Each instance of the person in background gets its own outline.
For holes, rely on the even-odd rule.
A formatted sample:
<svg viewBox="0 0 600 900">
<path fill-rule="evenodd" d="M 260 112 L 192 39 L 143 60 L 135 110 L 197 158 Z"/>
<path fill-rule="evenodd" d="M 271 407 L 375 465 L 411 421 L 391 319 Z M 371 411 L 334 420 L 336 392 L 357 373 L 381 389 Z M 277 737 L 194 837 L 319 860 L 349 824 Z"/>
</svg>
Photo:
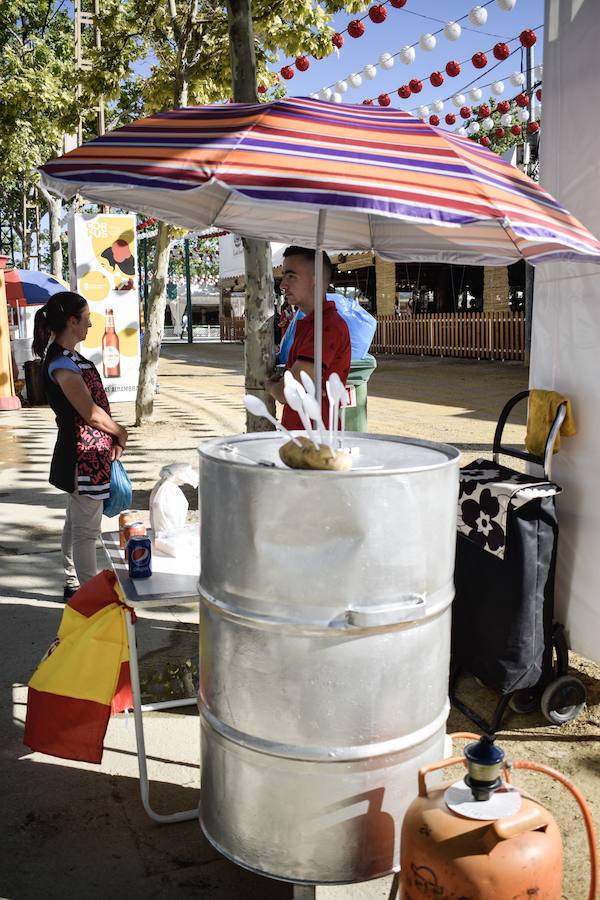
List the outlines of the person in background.
<svg viewBox="0 0 600 900">
<path fill-rule="evenodd" d="M 300 381 L 300 372 L 304 371 L 315 381 L 314 359 L 315 250 L 291 245 L 284 252 L 281 289 L 290 305 L 299 308 L 304 314 L 304 318 L 297 320 L 294 339 L 285 367 Z M 326 291 L 332 277 L 332 265 L 328 255 L 323 252 L 323 283 L 322 388 L 321 406 L 323 422 L 328 424 L 329 414 L 329 403 L 325 387 L 330 375 L 336 371 L 344 385 L 348 376 L 351 359 L 351 342 L 347 325 L 337 311 L 335 302 L 326 299 Z M 276 400 L 284 405 L 282 423 L 288 430 L 303 430 L 300 416 L 285 403 L 283 379 L 268 379 L 264 387 Z"/>
<path fill-rule="evenodd" d="M 293 319 L 295 314 L 293 308 L 285 297 L 279 313 L 279 319 L 278 323 L 281 331 L 281 339 L 285 334 L 285 332 Z"/>
<path fill-rule="evenodd" d="M 78 353 L 75 346 L 85 339 L 90 326 L 90 313 L 86 300 L 76 293 L 64 291 L 56 294 L 36 313 L 34 323 L 33 353 L 43 360 L 44 382 L 48 401 L 56 416 L 58 434 L 50 469 L 49 483 L 67 493 L 66 513 L 61 545 L 65 579 L 63 595 L 67 601 L 82 584 L 97 574 L 96 542 L 100 533 L 104 498 L 109 498 L 111 462 L 121 456 L 128 439 L 127 430 L 112 419 L 108 400 L 99 374 L 93 363 Z"/>
</svg>

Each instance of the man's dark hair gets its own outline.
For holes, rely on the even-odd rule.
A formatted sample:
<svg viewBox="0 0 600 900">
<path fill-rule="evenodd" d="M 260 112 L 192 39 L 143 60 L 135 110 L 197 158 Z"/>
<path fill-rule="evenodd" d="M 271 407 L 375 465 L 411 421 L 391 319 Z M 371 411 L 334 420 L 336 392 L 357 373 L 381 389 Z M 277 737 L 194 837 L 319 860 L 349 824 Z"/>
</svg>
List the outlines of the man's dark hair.
<svg viewBox="0 0 600 900">
<path fill-rule="evenodd" d="M 285 258 L 293 256 L 301 256 L 310 260 L 314 264 L 316 252 L 314 249 L 291 245 L 284 250 L 283 257 Z M 323 253 L 323 274 L 324 288 L 326 289 L 332 281 L 333 271 L 333 265 L 329 256 L 324 250 Z"/>
</svg>

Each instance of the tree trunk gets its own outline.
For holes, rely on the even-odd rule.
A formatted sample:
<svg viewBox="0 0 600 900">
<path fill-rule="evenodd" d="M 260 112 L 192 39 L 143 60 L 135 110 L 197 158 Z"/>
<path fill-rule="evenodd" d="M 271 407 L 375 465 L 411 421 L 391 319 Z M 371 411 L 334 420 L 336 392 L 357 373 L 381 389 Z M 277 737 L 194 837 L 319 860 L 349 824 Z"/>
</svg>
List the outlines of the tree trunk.
<svg viewBox="0 0 600 900">
<path fill-rule="evenodd" d="M 41 192 L 45 199 L 48 211 L 49 219 L 50 259 L 50 264 L 51 274 L 56 276 L 62 278 L 63 274 L 63 254 L 62 249 L 60 220 L 62 208 L 62 201 L 60 197 L 54 197 L 45 188 L 40 188 Z"/>
<path fill-rule="evenodd" d="M 148 317 L 146 323 L 136 398 L 136 426 L 142 425 L 152 419 L 156 382 L 156 377 L 163 333 L 166 302 L 166 287 L 171 239 L 170 225 L 159 221 L 156 251 L 152 275 L 151 289 L 148 301 Z"/>
<path fill-rule="evenodd" d="M 274 366 L 274 331 L 273 327 L 274 305 L 274 289 L 271 248 L 268 242 L 247 238 L 243 239 L 246 279 L 245 390 L 263 400 L 271 412 L 275 414 L 275 401 L 264 389 L 264 381 L 271 376 Z M 233 96 L 237 102 L 253 103 L 258 101 L 256 86 L 256 64 L 251 12 L 251 0 L 228 0 L 228 10 Z M 248 431 L 271 431 L 273 427 L 266 419 L 256 417 L 247 412 L 246 425 Z"/>
</svg>

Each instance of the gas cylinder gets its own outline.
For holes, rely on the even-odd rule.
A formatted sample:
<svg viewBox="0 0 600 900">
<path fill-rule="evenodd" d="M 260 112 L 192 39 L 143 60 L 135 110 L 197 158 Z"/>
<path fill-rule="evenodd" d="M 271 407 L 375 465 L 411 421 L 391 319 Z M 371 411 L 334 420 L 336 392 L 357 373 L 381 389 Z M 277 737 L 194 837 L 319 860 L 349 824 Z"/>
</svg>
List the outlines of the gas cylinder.
<svg viewBox="0 0 600 900">
<path fill-rule="evenodd" d="M 466 747 L 464 756 L 433 763 L 421 769 L 418 778 L 419 795 L 407 810 L 402 824 L 400 891 L 400 900 L 422 900 L 429 897 L 445 900 L 560 900 L 562 877 L 562 843 L 559 828 L 553 816 L 537 801 L 517 791 L 500 777 L 505 754 L 487 735 L 479 741 Z M 425 781 L 430 772 L 466 761 L 468 773 L 461 781 L 430 788 Z"/>
</svg>

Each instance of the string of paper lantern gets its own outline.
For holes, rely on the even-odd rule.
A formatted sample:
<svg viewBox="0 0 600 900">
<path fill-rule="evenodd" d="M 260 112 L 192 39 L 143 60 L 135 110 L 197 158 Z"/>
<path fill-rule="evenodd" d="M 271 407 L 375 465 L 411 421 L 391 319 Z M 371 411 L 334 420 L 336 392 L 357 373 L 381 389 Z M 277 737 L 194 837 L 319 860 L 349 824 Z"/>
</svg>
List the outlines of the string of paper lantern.
<svg viewBox="0 0 600 900">
<path fill-rule="evenodd" d="M 537 36 L 533 29 L 529 29 L 514 37 L 505 42 L 499 42 L 485 52 L 480 51 L 463 61 L 450 60 L 445 67 L 447 77 L 456 77 L 460 74 L 463 65 L 471 61 L 476 69 L 482 68 L 474 62 L 474 58 L 485 57 L 485 65 L 488 65 L 487 53 L 492 53 L 497 62 L 487 72 L 491 71 L 524 46 L 523 40 L 529 40 L 529 37 L 523 38 L 525 34 L 534 36 L 537 41 Z M 437 88 L 442 86 L 445 81 L 444 75 L 439 70 L 430 74 L 428 78 L 424 77 L 411 79 L 408 83 L 400 86 L 397 91 L 400 98 L 406 100 L 412 95 L 420 93 L 423 88 L 423 82 L 428 79 L 431 86 Z M 498 80 L 492 84 L 492 93 L 499 96 L 505 91 L 504 81 Z M 363 82 L 360 76 L 350 76 L 349 83 L 356 88 Z M 326 98 L 320 91 L 318 95 L 311 95 L 315 98 L 332 99 L 336 102 L 341 102 L 330 93 Z M 373 97 L 362 101 L 364 105 L 372 105 Z M 512 51 L 509 45 L 518 39 L 519 43 Z M 516 79 L 520 78 L 520 73 L 515 72 L 509 77 Z M 464 104 L 464 101 L 454 104 L 459 108 Z M 384 99 L 390 96 L 388 92 L 381 95 Z M 513 81 L 514 86 L 518 86 L 519 81 Z M 389 102 L 379 103 L 386 106 Z M 340 81 L 335 87 L 339 89 Z M 346 82 L 344 90 L 349 86 Z M 353 77 L 360 80 L 352 81 Z"/>
</svg>

